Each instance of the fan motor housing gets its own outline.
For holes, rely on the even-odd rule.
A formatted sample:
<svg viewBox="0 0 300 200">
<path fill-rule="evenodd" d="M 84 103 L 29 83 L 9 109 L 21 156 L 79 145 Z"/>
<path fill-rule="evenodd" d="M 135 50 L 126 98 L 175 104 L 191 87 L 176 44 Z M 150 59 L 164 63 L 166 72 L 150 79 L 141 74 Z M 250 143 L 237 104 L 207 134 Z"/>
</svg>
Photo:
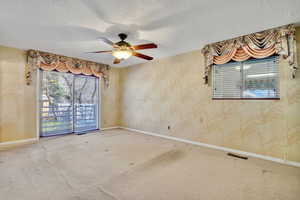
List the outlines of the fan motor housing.
<svg viewBox="0 0 300 200">
<path fill-rule="evenodd" d="M 119 36 L 122 41 L 126 39 L 127 37 L 128 36 L 124 33 L 120 33 Z"/>
<path fill-rule="evenodd" d="M 131 45 L 129 43 L 122 40 L 122 41 L 117 42 L 116 45 L 118 45 L 120 47 L 131 47 Z"/>
</svg>

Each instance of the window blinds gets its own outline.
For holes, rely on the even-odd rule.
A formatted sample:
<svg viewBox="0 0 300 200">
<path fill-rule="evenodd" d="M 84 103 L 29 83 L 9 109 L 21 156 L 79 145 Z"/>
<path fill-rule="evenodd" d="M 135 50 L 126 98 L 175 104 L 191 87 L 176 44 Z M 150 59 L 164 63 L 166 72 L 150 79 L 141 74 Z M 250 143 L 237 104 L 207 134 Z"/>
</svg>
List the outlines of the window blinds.
<svg viewBox="0 0 300 200">
<path fill-rule="evenodd" d="M 232 98 L 236 99 L 245 98 L 279 98 L 279 87 L 278 56 L 274 56 L 266 59 L 255 59 L 247 61 L 241 62 L 234 62 L 228 63 L 221 65 L 213 65 L 213 98 L 215 99 Z"/>
</svg>

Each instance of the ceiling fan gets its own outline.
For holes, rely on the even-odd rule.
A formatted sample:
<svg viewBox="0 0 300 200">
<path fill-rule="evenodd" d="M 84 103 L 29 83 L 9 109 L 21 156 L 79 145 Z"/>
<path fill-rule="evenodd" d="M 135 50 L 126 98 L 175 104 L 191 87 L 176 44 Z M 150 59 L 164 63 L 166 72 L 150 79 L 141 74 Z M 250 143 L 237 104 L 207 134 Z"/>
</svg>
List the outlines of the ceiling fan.
<svg viewBox="0 0 300 200">
<path fill-rule="evenodd" d="M 142 59 L 151 60 L 154 58 L 146 55 L 136 52 L 136 50 L 141 50 L 146 49 L 157 48 L 157 45 L 153 43 L 150 43 L 138 45 L 132 45 L 124 40 L 127 38 L 127 35 L 123 33 L 121 33 L 117 35 L 120 37 L 121 41 L 114 43 L 110 40 L 104 37 L 100 37 L 99 39 L 105 43 L 110 45 L 114 48 L 111 50 L 106 51 L 102 51 L 88 52 L 91 53 L 112 53 L 112 54 L 115 58 L 113 62 L 113 64 L 118 64 L 123 60 L 127 59 L 132 56 L 134 56 L 138 57 Z"/>
</svg>

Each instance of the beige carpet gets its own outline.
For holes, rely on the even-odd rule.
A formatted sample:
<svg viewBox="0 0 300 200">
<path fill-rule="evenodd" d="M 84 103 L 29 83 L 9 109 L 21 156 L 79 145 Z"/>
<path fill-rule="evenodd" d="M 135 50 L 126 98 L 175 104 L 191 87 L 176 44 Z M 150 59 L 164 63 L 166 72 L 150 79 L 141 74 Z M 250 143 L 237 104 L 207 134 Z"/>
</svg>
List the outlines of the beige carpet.
<svg viewBox="0 0 300 200">
<path fill-rule="evenodd" d="M 111 130 L 100 133 L 93 133 L 80 136 L 74 135 L 42 139 L 36 144 L 0 152 L 0 199 L 7 200 L 109 200 L 113 199 L 126 200 L 140 200 L 144 199 L 155 200 L 230 200 L 300 200 L 300 168 L 291 167 L 257 159 L 242 160 L 230 157 L 223 152 L 157 138 L 123 130 Z"/>
</svg>

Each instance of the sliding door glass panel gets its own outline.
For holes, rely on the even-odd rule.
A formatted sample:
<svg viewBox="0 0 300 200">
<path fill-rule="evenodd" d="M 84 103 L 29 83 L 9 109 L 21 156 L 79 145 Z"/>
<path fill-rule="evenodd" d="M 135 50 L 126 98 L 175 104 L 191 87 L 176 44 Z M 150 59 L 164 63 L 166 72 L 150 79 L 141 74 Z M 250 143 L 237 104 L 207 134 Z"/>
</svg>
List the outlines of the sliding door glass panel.
<svg viewBox="0 0 300 200">
<path fill-rule="evenodd" d="M 98 78 L 89 76 L 75 76 L 74 83 L 74 133 L 80 133 L 92 130 L 98 129 L 98 111 L 99 97 L 98 90 L 99 92 L 98 83 Z"/>
<path fill-rule="evenodd" d="M 64 134 L 72 132 L 73 128 L 73 75 L 71 74 L 55 72 L 48 72 L 44 71 L 46 72 L 41 73 L 41 84 L 40 107 L 40 118 L 41 132 L 41 136 L 47 136 Z"/>
</svg>

